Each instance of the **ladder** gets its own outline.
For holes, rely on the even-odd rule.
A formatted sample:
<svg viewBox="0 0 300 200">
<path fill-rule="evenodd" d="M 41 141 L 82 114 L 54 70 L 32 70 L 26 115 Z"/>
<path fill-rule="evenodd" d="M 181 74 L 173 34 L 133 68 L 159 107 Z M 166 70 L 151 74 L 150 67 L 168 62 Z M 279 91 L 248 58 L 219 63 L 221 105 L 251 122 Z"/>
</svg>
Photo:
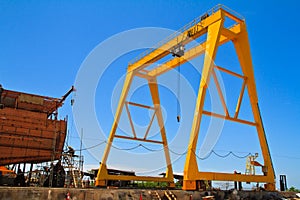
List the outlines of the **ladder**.
<svg viewBox="0 0 300 200">
<path fill-rule="evenodd" d="M 74 187 L 77 188 L 82 185 L 78 182 L 81 180 L 81 173 L 79 169 L 75 166 L 74 165 L 74 161 L 73 157 L 69 154 L 63 154 L 64 163 L 68 166 L 67 167 L 71 173 L 72 180 L 74 184 Z"/>
</svg>

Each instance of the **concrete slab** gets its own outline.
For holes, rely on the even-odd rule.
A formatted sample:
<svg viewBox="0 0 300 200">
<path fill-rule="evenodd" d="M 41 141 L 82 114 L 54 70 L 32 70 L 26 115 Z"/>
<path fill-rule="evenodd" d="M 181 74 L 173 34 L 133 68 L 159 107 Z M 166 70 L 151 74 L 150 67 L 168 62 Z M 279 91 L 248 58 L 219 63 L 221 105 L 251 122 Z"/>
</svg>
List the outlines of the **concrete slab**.
<svg viewBox="0 0 300 200">
<path fill-rule="evenodd" d="M 144 200 L 149 200 L 156 199 L 154 193 L 157 192 L 162 200 L 164 196 L 165 190 L 137 189 L 100 189 L 96 188 L 90 189 L 61 188 L 20 187 L 0 187 L 0 199 L 3 200 L 65 200 L 68 192 L 71 200 L 140 200 L 141 197 Z M 273 199 L 280 200 L 284 198 L 282 194 L 278 192 L 248 191 L 219 191 L 205 192 L 193 191 L 171 190 L 171 192 L 175 195 L 177 200 L 200 200 L 207 195 L 214 196 L 215 200 L 232 199 Z M 284 196 L 287 200 L 289 196 Z"/>
</svg>

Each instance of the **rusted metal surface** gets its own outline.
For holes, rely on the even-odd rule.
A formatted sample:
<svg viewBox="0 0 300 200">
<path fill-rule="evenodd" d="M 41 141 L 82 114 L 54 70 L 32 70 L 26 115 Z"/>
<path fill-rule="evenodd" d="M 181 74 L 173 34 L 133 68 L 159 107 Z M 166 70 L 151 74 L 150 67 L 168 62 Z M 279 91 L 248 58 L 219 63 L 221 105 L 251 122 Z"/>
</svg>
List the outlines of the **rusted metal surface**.
<svg viewBox="0 0 300 200">
<path fill-rule="evenodd" d="M 57 110 L 63 103 L 60 98 L 55 98 L 7 90 L 2 91 L 1 99 L 2 109 L 0 109 L 0 165 L 20 163 L 36 163 L 50 161 L 53 154 L 54 154 L 54 159 L 59 159 L 63 148 L 66 135 L 67 124 L 67 120 L 57 120 L 56 115 L 50 116 L 53 114 L 57 114 Z"/>
<path fill-rule="evenodd" d="M 37 95 L 14 91 L 5 89 L 2 93 L 1 99 L 1 103 L 5 105 L 5 107 L 15 108 L 16 109 L 20 109 L 37 112 L 50 114 L 57 110 L 58 108 L 62 106 L 62 103 L 60 98 L 55 98 L 44 96 Z"/>
</svg>

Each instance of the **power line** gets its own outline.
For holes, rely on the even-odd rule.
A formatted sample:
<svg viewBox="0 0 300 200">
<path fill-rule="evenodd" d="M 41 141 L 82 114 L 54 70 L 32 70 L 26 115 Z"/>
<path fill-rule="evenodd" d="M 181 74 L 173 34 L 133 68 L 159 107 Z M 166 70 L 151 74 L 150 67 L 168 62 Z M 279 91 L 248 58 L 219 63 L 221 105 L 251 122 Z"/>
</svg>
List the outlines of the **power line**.
<svg viewBox="0 0 300 200">
<path fill-rule="evenodd" d="M 101 146 L 103 144 L 107 142 L 105 141 L 104 141 L 100 143 L 86 148 L 81 149 L 82 151 L 85 150 L 91 149 L 97 147 L 97 146 Z M 79 151 L 77 148 L 75 151 Z"/>
<path fill-rule="evenodd" d="M 141 148 L 142 147 L 147 150 L 150 151 L 155 152 L 163 150 L 161 149 L 152 149 L 148 147 L 146 147 L 146 146 L 141 144 Z"/>
<path fill-rule="evenodd" d="M 207 156 L 203 157 L 198 156 L 195 152 L 193 152 L 198 159 L 203 160 L 207 159 L 208 158 L 213 154 L 221 158 L 225 158 L 231 155 L 237 158 L 242 159 L 243 159 L 253 154 L 249 153 L 240 157 L 239 155 L 238 155 L 232 151 L 230 151 L 224 155 L 222 155 L 218 153 L 214 150 L 212 150 Z M 142 144 L 138 144 L 138 145 L 128 148 L 120 148 L 116 146 L 112 145 L 110 146 L 113 148 L 122 151 L 129 151 L 140 148 L 141 147 L 148 151 L 155 152 L 163 150 L 164 149 L 152 149 Z M 105 143 L 107 144 L 107 141 L 104 141 L 100 143 L 83 149 L 81 150 L 86 150 L 94 148 L 101 145 Z M 174 154 L 180 156 L 187 154 L 187 150 L 182 153 L 179 153 L 169 148 L 168 149 L 169 151 Z"/>
<path fill-rule="evenodd" d="M 219 157 L 224 158 L 225 158 L 231 155 L 237 158 L 242 159 L 246 158 L 251 155 L 253 154 L 249 153 L 247 155 L 241 156 L 238 155 L 231 151 L 224 155 L 223 155 L 216 153 L 213 149 L 207 156 L 203 157 L 198 156 L 195 152 L 193 152 L 196 156 L 198 159 L 203 160 L 207 159 L 208 158 L 213 154 Z"/>
<path fill-rule="evenodd" d="M 223 155 L 222 155 L 218 153 L 214 150 L 212 150 L 207 156 L 203 157 L 201 157 L 194 152 L 193 152 L 199 160 L 204 160 L 208 158 L 213 154 L 217 156 L 217 157 L 224 158 L 228 157 L 231 155 L 234 157 L 241 159 L 243 159 L 253 154 L 245 152 L 237 152 L 240 153 L 248 153 L 245 155 L 241 156 L 236 154 L 236 152 L 230 151 Z M 162 151 L 163 149 L 164 148 L 158 149 L 153 149 L 146 146 L 142 144 L 138 144 L 138 145 L 128 148 L 121 148 L 112 145 L 113 148 L 122 151 L 128 151 L 136 149 L 141 147 L 148 151 L 155 152 Z M 300 160 L 300 157 L 291 156 L 281 155 L 273 155 L 274 157 L 281 158 L 292 159 L 296 160 Z M 103 141 L 95 145 L 85 148 L 82 149 L 82 151 L 92 149 L 102 145 L 103 143 L 107 144 L 107 141 L 105 141 L 101 140 Z M 187 150 L 181 153 L 179 153 L 168 147 L 167 149 L 173 154 L 180 156 L 185 155 L 187 154 Z M 77 148 L 75 151 L 79 151 Z M 223 150 L 221 151 L 225 151 L 227 150 Z M 124 143 L 122 142 L 121 142 L 119 143 Z M 135 144 L 133 143 L 132 143 L 130 144 Z"/>
<path fill-rule="evenodd" d="M 140 143 L 139 145 L 129 148 L 120 148 L 113 145 L 110 146 L 118 150 L 124 151 L 128 151 L 136 149 L 140 147 L 141 145 Z"/>
<path fill-rule="evenodd" d="M 181 156 L 187 154 L 187 150 L 182 153 L 178 153 L 169 148 L 167 149 L 172 153 L 176 155 L 180 155 Z"/>
</svg>

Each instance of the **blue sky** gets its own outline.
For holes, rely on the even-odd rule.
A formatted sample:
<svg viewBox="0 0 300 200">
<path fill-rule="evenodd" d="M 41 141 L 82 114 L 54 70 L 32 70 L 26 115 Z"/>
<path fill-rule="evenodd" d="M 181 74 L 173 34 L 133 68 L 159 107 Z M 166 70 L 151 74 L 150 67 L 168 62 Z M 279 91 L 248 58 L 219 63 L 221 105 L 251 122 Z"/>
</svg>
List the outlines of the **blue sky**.
<svg viewBox="0 0 300 200">
<path fill-rule="evenodd" d="M 4 88 L 45 95 L 58 97 L 65 93 L 74 82 L 79 69 L 85 59 L 97 45 L 111 36 L 130 29 L 146 27 L 161 27 L 176 30 L 220 2 L 235 10 L 244 16 L 247 24 L 260 107 L 271 152 L 276 174 L 287 174 L 288 186 L 300 187 L 299 176 L 300 154 L 298 146 L 300 139 L 298 127 L 300 119 L 300 94 L 298 90 L 300 83 L 298 76 L 300 71 L 296 62 L 298 56 L 299 32 L 299 23 L 297 16 L 298 1 L 273 1 L 272 3 L 260 1 L 174 1 L 73 1 L 71 5 L 66 1 L 0 1 L 0 82 Z M 110 67 L 107 76 L 99 82 L 96 98 L 96 110 L 101 111 L 107 102 L 101 103 L 103 91 L 110 94 L 114 84 L 125 73 L 127 62 L 137 55 L 139 51 L 120 56 Z M 214 150 L 224 154 L 229 151 L 233 151 L 245 153 L 255 151 L 258 147 L 258 141 L 254 138 L 253 146 L 248 141 L 248 136 L 237 135 L 233 134 L 232 130 L 238 130 L 244 133 L 245 128 L 236 129 L 224 127 L 230 131 L 221 136 Z M 61 117 L 69 115 L 69 127 L 70 133 L 69 142 L 79 149 L 79 141 L 72 115 L 69 99 L 61 110 Z M 112 116 L 103 111 L 97 114 L 98 118 L 104 125 L 103 130 L 107 135 L 112 122 Z M 165 91 L 166 114 L 176 117 L 176 110 L 173 103 L 167 106 L 172 95 Z M 224 65 L 237 64 L 234 54 L 226 56 L 216 56 Z M 182 73 L 190 80 L 192 86 L 196 91 L 198 77 L 189 76 L 190 71 L 182 69 Z M 99 161 L 85 151 L 86 164 L 97 166 Z M 203 164 L 204 168 L 210 169 L 210 166 L 219 166 L 220 159 L 212 156 L 208 161 L 211 165 Z M 245 160 L 240 161 L 230 158 L 226 163 L 236 163 L 240 171 L 245 165 Z M 184 163 L 184 158 L 174 163 L 174 171 L 180 172 Z M 177 129 L 179 125 L 171 121 L 168 130 Z M 96 138 L 85 133 L 86 141 Z M 227 94 L 230 98 L 231 94 L 236 92 L 229 89 Z M 127 147 L 133 145 L 118 143 L 119 146 Z M 226 47 L 219 52 L 226 52 Z M 99 159 L 103 153 L 99 151 Z M 182 152 L 178 146 L 177 152 Z M 243 146 L 248 147 L 243 150 Z"/>
</svg>

